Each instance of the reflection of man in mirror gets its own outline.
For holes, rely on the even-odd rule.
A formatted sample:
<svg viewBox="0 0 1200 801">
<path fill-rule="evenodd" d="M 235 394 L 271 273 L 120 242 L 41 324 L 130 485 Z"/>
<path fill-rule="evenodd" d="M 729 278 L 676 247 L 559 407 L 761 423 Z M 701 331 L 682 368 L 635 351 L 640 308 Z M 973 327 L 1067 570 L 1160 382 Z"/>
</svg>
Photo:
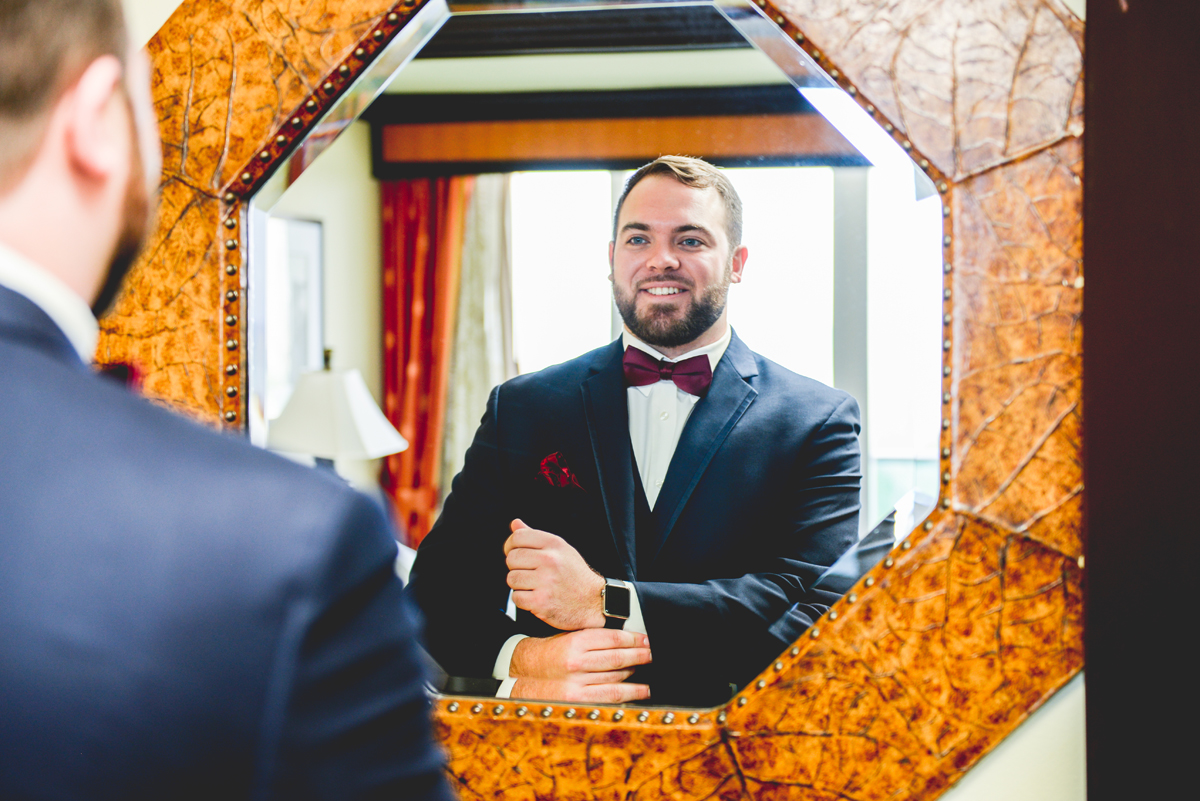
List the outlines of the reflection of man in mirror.
<svg viewBox="0 0 1200 801">
<path fill-rule="evenodd" d="M 428 619 L 429 649 L 450 675 L 496 677 L 511 697 L 611 702 L 649 698 L 662 704 L 715 705 L 754 677 L 824 612 L 832 597 L 812 588 L 816 580 L 856 538 L 860 487 L 857 404 L 849 395 L 783 369 L 749 350 L 729 327 L 725 303 L 729 286 L 742 280 L 748 252 L 741 244 L 741 202 L 723 173 L 697 158 L 663 157 L 635 172 L 618 203 L 610 259 L 614 296 L 626 327 L 620 339 L 589 354 L 497 386 L 438 522 L 422 543 L 412 575 L 414 592 Z M 553 318 L 570 316 L 571 279 L 563 273 L 562 307 L 548 311 L 547 330 L 553 332 Z M 517 612 L 515 621 L 503 611 L 510 587 Z"/>
<path fill-rule="evenodd" d="M 345 485 L 164 411 L 89 368 L 98 338 L 97 317 L 112 303 L 147 231 L 162 164 L 146 58 L 128 47 L 120 0 L 0 0 L 0 798 L 451 798 L 432 739 L 413 609 L 393 571 L 397 548 L 380 510 Z"/>
</svg>

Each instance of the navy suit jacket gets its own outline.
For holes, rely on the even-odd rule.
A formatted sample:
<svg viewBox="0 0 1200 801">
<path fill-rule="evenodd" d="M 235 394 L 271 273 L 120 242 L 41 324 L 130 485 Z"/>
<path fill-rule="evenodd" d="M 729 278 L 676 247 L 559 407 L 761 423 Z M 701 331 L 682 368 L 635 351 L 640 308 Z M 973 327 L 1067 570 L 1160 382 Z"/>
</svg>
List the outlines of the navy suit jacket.
<svg viewBox="0 0 1200 801">
<path fill-rule="evenodd" d="M 730 697 L 730 685 L 743 686 L 802 633 L 837 597 L 813 588 L 814 581 L 856 540 L 860 481 L 857 404 L 851 395 L 795 374 L 750 351 L 735 334 L 714 372 L 710 393 L 697 402 L 685 426 L 652 514 L 637 514 L 640 489 L 630 442 L 620 340 L 569 362 L 511 380 L 493 390 L 483 420 L 437 523 L 422 543 L 411 575 L 412 589 L 427 617 L 429 650 L 450 675 L 487 676 L 502 645 L 513 633 L 547 636 L 558 632 L 522 609 L 514 622 L 505 615 L 507 569 L 502 550 L 512 518 L 563 537 L 601 574 L 634 582 L 647 626 L 654 665 L 638 669 L 633 680 L 649 682 L 653 703 L 714 706 Z M 543 458 L 560 453 L 581 486 L 555 487 L 539 476 Z"/>
<path fill-rule="evenodd" d="M 432 742 L 417 641 L 419 618 L 392 569 L 397 547 L 377 506 L 347 486 L 155 407 L 87 368 L 52 321 L 28 299 L 0 286 L 0 798 L 449 798 L 440 751 Z"/>
</svg>

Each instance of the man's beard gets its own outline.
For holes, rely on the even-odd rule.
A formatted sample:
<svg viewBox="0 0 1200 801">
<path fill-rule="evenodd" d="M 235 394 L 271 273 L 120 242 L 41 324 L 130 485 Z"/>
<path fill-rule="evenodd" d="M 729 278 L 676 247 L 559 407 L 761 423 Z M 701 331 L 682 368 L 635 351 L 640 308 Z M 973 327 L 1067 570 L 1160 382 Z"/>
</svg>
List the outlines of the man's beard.
<svg viewBox="0 0 1200 801">
<path fill-rule="evenodd" d="M 100 289 L 92 305 L 93 313 L 98 319 L 108 312 L 120 293 L 124 281 L 141 250 L 150 227 L 150 198 L 145 179 L 143 162 L 135 136 L 132 145 L 132 158 L 130 175 L 123 206 L 121 230 Z"/>
<path fill-rule="evenodd" d="M 722 281 L 708 288 L 691 302 L 680 316 L 676 316 L 676 308 L 663 304 L 651 305 L 642 318 L 637 315 L 637 288 L 627 295 L 614 283 L 614 301 L 625 324 L 632 333 L 648 345 L 667 348 L 676 348 L 694 341 L 711 328 L 720 317 L 725 308 L 732 270 L 731 262 L 726 268 Z M 694 292 L 694 283 L 687 288 Z"/>
</svg>

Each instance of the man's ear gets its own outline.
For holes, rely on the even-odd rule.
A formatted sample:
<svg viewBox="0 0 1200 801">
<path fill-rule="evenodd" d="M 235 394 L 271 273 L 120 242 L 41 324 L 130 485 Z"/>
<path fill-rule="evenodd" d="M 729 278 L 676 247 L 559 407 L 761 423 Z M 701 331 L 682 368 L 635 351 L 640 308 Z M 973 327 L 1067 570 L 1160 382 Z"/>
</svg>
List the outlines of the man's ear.
<svg viewBox="0 0 1200 801">
<path fill-rule="evenodd" d="M 59 102 L 64 105 L 65 143 L 68 158 L 73 168 L 89 178 L 102 180 L 110 175 L 129 159 L 129 122 L 122 110 L 123 104 L 120 89 L 122 70 L 120 62 L 115 56 L 106 55 L 98 58 L 89 65 L 75 84 Z"/>
<path fill-rule="evenodd" d="M 608 277 L 610 281 L 614 281 L 614 265 L 615 243 L 614 241 L 610 241 L 608 248 L 608 257 L 610 268 L 610 272 Z"/>
<path fill-rule="evenodd" d="M 739 283 L 742 279 L 742 275 L 748 255 L 748 248 L 743 245 L 735 251 L 731 260 L 731 283 Z"/>
</svg>

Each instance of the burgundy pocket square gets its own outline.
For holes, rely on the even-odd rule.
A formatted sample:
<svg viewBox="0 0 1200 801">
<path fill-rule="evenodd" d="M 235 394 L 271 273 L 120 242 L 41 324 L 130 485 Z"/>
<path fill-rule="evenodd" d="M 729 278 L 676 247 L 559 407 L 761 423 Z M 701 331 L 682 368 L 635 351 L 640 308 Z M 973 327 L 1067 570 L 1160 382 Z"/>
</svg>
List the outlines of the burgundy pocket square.
<svg viewBox="0 0 1200 801">
<path fill-rule="evenodd" d="M 566 487 L 573 486 L 583 489 L 575 474 L 570 471 L 564 455 L 560 452 L 556 452 L 544 457 L 541 461 L 537 478 L 554 487 Z"/>
</svg>

